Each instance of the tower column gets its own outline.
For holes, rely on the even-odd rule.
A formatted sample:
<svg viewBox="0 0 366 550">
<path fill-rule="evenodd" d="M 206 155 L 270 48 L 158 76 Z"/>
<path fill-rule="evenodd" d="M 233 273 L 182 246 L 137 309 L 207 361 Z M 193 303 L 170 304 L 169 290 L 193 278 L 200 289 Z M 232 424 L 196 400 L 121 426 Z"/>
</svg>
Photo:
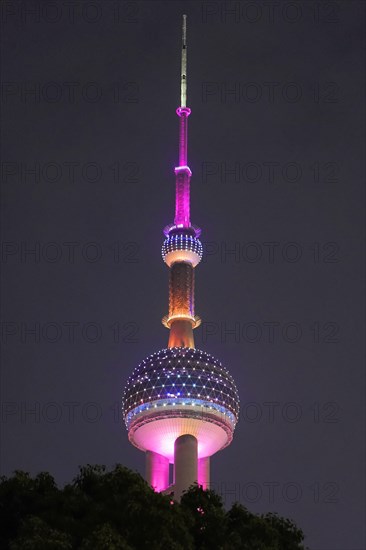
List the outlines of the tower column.
<svg viewBox="0 0 366 550">
<path fill-rule="evenodd" d="M 210 487 L 210 457 L 203 457 L 205 458 L 200 458 L 198 461 L 198 484 L 205 490 L 209 489 Z"/>
<path fill-rule="evenodd" d="M 167 488 L 169 484 L 169 459 L 155 452 L 148 450 L 150 451 L 146 451 L 146 480 L 151 486 L 155 491 L 160 492 Z"/>
<path fill-rule="evenodd" d="M 171 326 L 168 344 L 168 348 L 179 347 L 195 348 L 194 339 L 192 325 L 191 321 L 183 320 L 175 320 Z"/>
<path fill-rule="evenodd" d="M 198 450 L 198 444 L 197 440 L 194 436 L 186 434 L 179 437 L 175 440 L 174 451 L 174 498 L 178 501 L 180 501 L 183 491 L 187 490 L 193 483 L 197 482 Z"/>
<path fill-rule="evenodd" d="M 191 264 L 184 262 L 176 262 L 171 266 L 169 276 L 169 317 L 173 317 L 194 318 L 194 269 Z"/>
</svg>

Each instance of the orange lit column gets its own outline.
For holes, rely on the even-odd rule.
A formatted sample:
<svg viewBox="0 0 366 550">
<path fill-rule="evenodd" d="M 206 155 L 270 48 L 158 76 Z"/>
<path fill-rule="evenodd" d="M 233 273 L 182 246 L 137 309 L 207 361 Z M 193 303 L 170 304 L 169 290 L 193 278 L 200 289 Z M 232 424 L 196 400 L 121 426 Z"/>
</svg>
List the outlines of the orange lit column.
<svg viewBox="0 0 366 550">
<path fill-rule="evenodd" d="M 192 227 L 184 229 L 178 229 L 174 226 L 173 230 L 167 233 L 167 237 L 163 245 L 163 259 L 170 269 L 169 276 L 169 314 L 163 318 L 163 324 L 170 329 L 170 333 L 168 347 L 182 347 L 195 348 L 194 344 L 193 329 L 200 325 L 200 318 L 195 315 L 195 302 L 194 298 L 195 288 L 195 268 L 202 258 L 202 245 L 196 234 L 198 230 Z"/>
<path fill-rule="evenodd" d="M 173 263 L 170 269 L 169 286 L 169 318 L 171 319 L 170 334 L 168 347 L 185 347 L 194 348 L 194 342 L 192 326 L 194 322 L 194 270 L 191 264 L 183 262 Z"/>
</svg>

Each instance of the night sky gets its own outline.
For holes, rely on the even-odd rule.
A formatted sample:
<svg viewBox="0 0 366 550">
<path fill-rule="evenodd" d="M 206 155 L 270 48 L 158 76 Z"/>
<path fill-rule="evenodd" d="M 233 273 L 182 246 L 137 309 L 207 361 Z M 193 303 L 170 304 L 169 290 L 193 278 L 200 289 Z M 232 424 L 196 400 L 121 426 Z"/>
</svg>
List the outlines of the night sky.
<svg viewBox="0 0 366 550">
<path fill-rule="evenodd" d="M 79 466 L 88 463 L 123 464 L 144 474 L 144 454 L 130 445 L 120 412 L 121 395 L 127 377 L 143 358 L 167 345 L 168 332 L 160 322 L 168 310 L 168 269 L 161 260 L 162 228 L 174 218 L 174 167 L 177 161 L 181 15 L 188 14 L 188 60 L 189 154 L 192 222 L 201 227 L 205 258 L 196 270 L 196 312 L 204 322 L 195 332 L 196 346 L 219 358 L 235 378 L 241 399 L 241 414 L 232 445 L 212 458 L 212 487 L 221 493 L 228 507 L 236 499 L 256 513 L 274 511 L 294 519 L 305 532 L 310 550 L 360 550 L 366 547 L 363 523 L 365 509 L 363 464 L 365 391 L 363 358 L 364 150 L 364 1 L 202 2 L 35 1 L 2 3 L 2 346 L 1 474 L 9 475 L 16 469 L 51 472 L 60 484 L 73 479 Z"/>
</svg>

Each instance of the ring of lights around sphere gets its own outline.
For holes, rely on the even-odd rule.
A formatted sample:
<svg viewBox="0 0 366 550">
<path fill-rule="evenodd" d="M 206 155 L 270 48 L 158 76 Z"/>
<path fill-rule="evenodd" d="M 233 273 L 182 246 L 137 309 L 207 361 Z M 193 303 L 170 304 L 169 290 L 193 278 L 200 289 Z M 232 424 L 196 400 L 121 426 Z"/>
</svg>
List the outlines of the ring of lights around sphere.
<svg viewBox="0 0 366 550">
<path fill-rule="evenodd" d="M 181 435 L 190 434 L 198 439 L 198 457 L 210 456 L 230 444 L 239 414 L 239 397 L 234 381 L 226 369 L 212 356 L 198 349 L 184 348 L 170 348 L 161 350 L 147 358 L 135 369 L 126 386 L 123 398 L 123 414 L 131 443 L 143 451 L 151 450 L 169 458 L 173 462 L 175 439 Z"/>
<path fill-rule="evenodd" d="M 167 315 L 162 318 L 162 323 L 166 328 L 170 329 L 173 322 L 173 321 L 178 320 L 186 320 L 190 322 L 191 322 L 193 330 L 194 329 L 201 325 L 202 320 L 201 319 L 198 315 L 192 316 L 185 314 L 174 314 L 176 315 L 169 316 Z"/>
<path fill-rule="evenodd" d="M 193 224 L 187 227 L 184 227 L 183 224 L 177 224 L 171 223 L 164 227 L 163 232 L 166 237 L 167 237 L 174 232 L 179 231 L 185 231 L 192 232 L 193 235 L 198 238 L 201 234 L 201 228 Z"/>
<path fill-rule="evenodd" d="M 173 263 L 178 262 L 183 262 L 190 263 L 195 268 L 201 260 L 202 256 L 192 251 L 186 250 L 176 250 L 163 255 L 163 259 L 168 266 L 171 267 Z"/>
<path fill-rule="evenodd" d="M 165 240 L 162 247 L 162 258 L 169 267 L 175 262 L 181 261 L 191 263 L 194 268 L 201 261 L 203 252 L 202 249 L 202 243 L 197 237 L 183 233 L 179 234 L 169 235 Z"/>
</svg>

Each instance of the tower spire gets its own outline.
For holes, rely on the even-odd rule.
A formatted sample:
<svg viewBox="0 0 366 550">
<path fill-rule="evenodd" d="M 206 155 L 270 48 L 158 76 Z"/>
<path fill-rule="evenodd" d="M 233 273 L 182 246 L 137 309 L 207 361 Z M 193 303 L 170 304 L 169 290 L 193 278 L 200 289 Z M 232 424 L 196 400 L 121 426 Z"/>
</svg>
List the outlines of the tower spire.
<svg viewBox="0 0 366 550">
<path fill-rule="evenodd" d="M 182 26 L 182 38 L 181 61 L 181 107 L 186 107 L 187 95 L 187 53 L 186 30 L 186 25 L 187 15 L 183 15 Z"/>
<path fill-rule="evenodd" d="M 166 238 L 163 245 L 163 259 L 170 269 L 169 290 L 169 314 L 163 318 L 163 323 L 170 331 L 168 347 L 181 347 L 194 348 L 193 329 L 200 325 L 201 319 L 195 314 L 194 297 L 194 269 L 202 257 L 202 246 L 199 239 L 200 229 L 191 224 L 190 215 L 190 180 L 192 173 L 188 165 L 187 147 L 188 143 L 188 118 L 192 110 L 186 105 L 187 97 L 187 16 L 183 14 L 182 25 L 181 66 L 181 104 L 176 111 L 179 118 L 179 162 L 175 168 L 176 186 L 175 211 L 174 223 L 167 226 L 164 231 Z"/>
</svg>

